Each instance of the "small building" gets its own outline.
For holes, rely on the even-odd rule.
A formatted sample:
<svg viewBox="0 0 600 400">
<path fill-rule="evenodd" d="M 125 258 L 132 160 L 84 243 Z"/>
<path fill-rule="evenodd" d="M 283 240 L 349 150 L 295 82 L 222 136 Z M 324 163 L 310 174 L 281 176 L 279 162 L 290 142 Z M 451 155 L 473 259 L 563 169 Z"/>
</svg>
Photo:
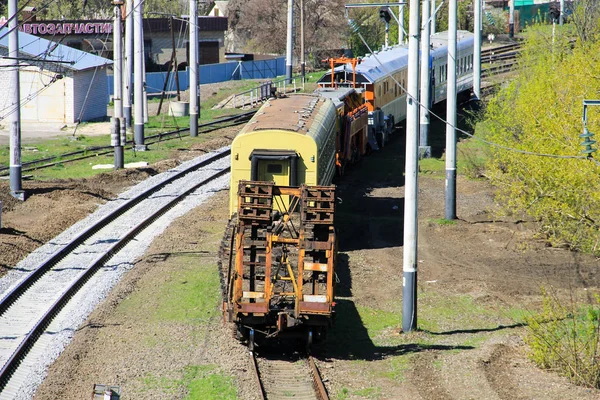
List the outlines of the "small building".
<svg viewBox="0 0 600 400">
<path fill-rule="evenodd" d="M 113 62 L 108 59 L 22 32 L 18 32 L 19 45 L 20 85 L 20 103 L 21 117 L 22 121 L 72 123 L 104 119 L 107 115 L 108 93 L 106 70 Z M 0 28 L 0 85 L 3 89 L 3 93 L 10 93 L 14 86 L 10 79 L 9 68 L 2 67 L 10 63 L 5 58 L 8 54 L 8 28 Z M 0 97 L 0 121 L 4 120 L 17 106 L 10 103 L 10 96 L 5 95 Z"/>
<path fill-rule="evenodd" d="M 19 24 L 19 30 L 48 40 L 57 41 L 68 46 L 110 59 L 113 59 L 113 20 L 39 20 L 33 21 L 27 20 Z M 189 33 L 187 16 L 172 18 L 143 18 L 144 42 L 144 50 L 146 57 L 146 71 L 151 72 L 162 70 L 167 70 L 170 64 L 174 45 L 177 58 L 178 69 L 184 69 L 187 65 L 189 49 Z M 228 21 L 226 17 L 199 16 L 198 20 L 199 40 L 199 64 L 210 64 L 223 62 L 225 58 L 225 33 L 228 27 Z M 3 22 L 0 17 L 0 27 Z"/>
</svg>

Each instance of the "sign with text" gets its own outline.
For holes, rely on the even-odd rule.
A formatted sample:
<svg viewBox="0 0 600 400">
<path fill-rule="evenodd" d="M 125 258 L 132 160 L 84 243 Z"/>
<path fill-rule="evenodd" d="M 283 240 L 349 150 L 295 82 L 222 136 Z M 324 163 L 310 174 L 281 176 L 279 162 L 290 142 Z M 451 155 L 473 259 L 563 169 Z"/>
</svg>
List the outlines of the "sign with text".
<svg viewBox="0 0 600 400">
<path fill-rule="evenodd" d="M 113 26 L 112 22 L 100 21 L 88 21 L 84 22 L 78 21 L 48 21 L 46 22 L 31 22 L 19 24 L 19 30 L 26 33 L 36 35 L 79 35 L 102 34 L 112 34 Z M 0 27 L 4 26 L 7 22 L 7 20 L 4 16 L 0 16 Z"/>
</svg>

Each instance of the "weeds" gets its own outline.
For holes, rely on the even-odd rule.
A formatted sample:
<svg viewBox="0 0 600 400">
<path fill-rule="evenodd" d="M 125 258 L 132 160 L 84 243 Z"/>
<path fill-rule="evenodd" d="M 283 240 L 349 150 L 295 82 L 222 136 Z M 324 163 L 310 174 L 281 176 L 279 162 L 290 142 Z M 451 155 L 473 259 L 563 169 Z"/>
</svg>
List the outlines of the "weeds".
<svg viewBox="0 0 600 400">
<path fill-rule="evenodd" d="M 593 304 L 580 306 L 572 299 L 566 306 L 556 298 L 552 297 L 542 288 L 543 304 L 543 309 L 541 313 L 525 318 L 528 328 L 528 333 L 525 339 L 530 348 L 530 357 L 536 364 L 542 368 L 554 370 L 570 379 L 574 384 L 596 388 L 600 388 L 600 351 L 599 347 L 600 331 L 600 299 L 597 295 Z"/>
</svg>

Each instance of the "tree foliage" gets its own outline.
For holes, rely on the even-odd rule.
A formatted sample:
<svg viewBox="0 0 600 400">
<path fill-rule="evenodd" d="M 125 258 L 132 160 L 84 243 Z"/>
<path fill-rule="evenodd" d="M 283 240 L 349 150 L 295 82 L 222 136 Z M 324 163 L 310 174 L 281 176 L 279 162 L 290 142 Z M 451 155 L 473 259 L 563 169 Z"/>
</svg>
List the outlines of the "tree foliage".
<svg viewBox="0 0 600 400">
<path fill-rule="evenodd" d="M 520 60 L 520 73 L 517 79 L 504 88 L 487 107 L 486 126 L 490 129 L 486 138 L 504 147 L 530 152 L 553 155 L 558 158 L 529 155 L 497 147 L 492 147 L 493 156 L 487 172 L 499 189 L 499 197 L 510 210 L 527 213 L 540 221 L 543 230 L 554 244 L 567 244 L 571 247 L 600 254 L 600 181 L 598 177 L 600 167 L 593 161 L 565 157 L 582 156 L 579 136 L 582 132 L 583 99 L 599 99 L 598 89 L 600 82 L 600 42 L 578 42 L 573 49 L 569 38 L 558 33 L 554 40 L 550 29 L 540 27 L 531 29 Z M 600 134 L 600 111 L 592 108 L 589 112 L 589 130 Z"/>
<path fill-rule="evenodd" d="M 228 8 L 229 27 L 235 32 L 237 51 L 241 51 L 285 54 L 287 35 L 287 0 L 230 0 Z M 317 49 L 342 47 L 344 34 L 347 30 L 347 25 L 344 16 L 344 0 L 304 0 L 305 32 L 305 48 L 307 52 Z M 299 52 L 300 30 L 300 1 L 294 1 L 295 47 Z"/>
</svg>

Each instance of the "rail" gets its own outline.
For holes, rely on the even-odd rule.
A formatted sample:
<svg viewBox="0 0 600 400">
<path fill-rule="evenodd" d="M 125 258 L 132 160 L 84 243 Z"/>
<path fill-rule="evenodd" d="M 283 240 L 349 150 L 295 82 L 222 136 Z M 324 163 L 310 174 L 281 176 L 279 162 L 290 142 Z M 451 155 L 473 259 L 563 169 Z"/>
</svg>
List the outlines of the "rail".
<svg viewBox="0 0 600 400">
<path fill-rule="evenodd" d="M 68 163 L 114 153 L 114 146 L 106 146 L 99 146 L 61 154 L 56 156 L 46 157 L 22 163 L 22 171 L 24 172 L 47 168 L 60 164 Z M 245 123 L 257 112 L 254 110 L 219 119 L 199 125 L 199 134 L 206 133 L 227 127 L 239 125 Z M 146 136 L 146 144 L 151 145 L 162 141 L 180 138 L 182 133 L 190 131 L 188 127 L 171 131 Z M 0 177 L 9 175 L 9 166 L 0 166 Z M 131 149 L 133 142 L 128 140 L 127 144 Z M 220 124 L 227 124 L 222 126 Z"/>
<path fill-rule="evenodd" d="M 304 362 L 296 362 L 300 360 L 292 359 L 286 360 L 284 356 L 277 358 L 258 357 L 256 353 L 250 351 L 251 362 L 255 378 L 258 388 L 257 398 L 261 400 L 267 400 L 271 398 L 292 397 L 296 399 L 313 400 L 328 400 L 329 397 L 317 366 L 312 355 L 306 354 L 301 360 Z"/>
<path fill-rule="evenodd" d="M 13 378 L 27 354 L 58 313 L 100 268 L 126 245 L 135 239 L 139 233 L 192 193 L 230 171 L 227 157 L 230 153 L 229 148 L 224 148 L 166 176 L 167 178 L 156 183 L 130 198 L 75 236 L 20 280 L 13 289 L 8 291 L 0 301 L 0 316 L 3 342 L 0 351 L 0 359 L 3 363 L 0 372 L 0 398 L 16 393 L 21 380 L 17 377 Z M 107 239 L 102 237 L 102 232 L 121 232 L 124 225 L 130 227 L 120 237 Z M 135 206 L 148 210 L 146 215 L 140 215 Z M 74 258 L 77 263 L 70 266 L 67 257 Z M 80 251 L 97 245 L 94 251 Z M 146 201 L 155 203 L 153 207 L 146 206 Z M 83 254 L 89 254 L 88 261 L 84 260 Z M 192 174 L 185 180 L 187 174 Z M 165 194 L 160 190 L 166 190 Z"/>
</svg>

